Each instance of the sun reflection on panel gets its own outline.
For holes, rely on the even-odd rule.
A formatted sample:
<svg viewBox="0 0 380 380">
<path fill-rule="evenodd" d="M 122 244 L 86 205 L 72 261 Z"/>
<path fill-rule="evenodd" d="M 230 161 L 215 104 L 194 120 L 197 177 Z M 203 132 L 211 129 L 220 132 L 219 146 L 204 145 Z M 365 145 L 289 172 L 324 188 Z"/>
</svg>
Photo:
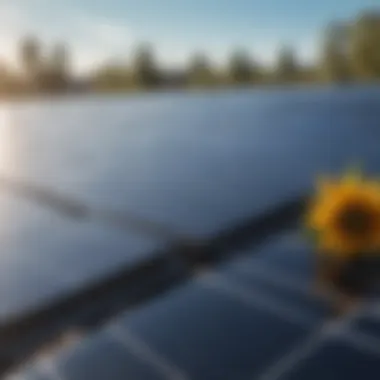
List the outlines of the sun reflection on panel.
<svg viewBox="0 0 380 380">
<path fill-rule="evenodd" d="M 12 119 L 11 110 L 8 106 L 4 105 L 0 105 L 0 175 L 5 174 L 11 174 L 13 170 L 15 162 L 13 141 L 14 133 L 12 129 Z"/>
</svg>

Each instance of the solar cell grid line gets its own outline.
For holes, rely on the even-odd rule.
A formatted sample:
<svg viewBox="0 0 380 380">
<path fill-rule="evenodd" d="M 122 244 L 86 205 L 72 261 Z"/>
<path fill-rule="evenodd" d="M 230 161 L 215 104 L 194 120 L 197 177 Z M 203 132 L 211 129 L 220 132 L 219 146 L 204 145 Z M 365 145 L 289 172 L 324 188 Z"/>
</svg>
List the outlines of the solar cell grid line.
<svg viewBox="0 0 380 380">
<path fill-rule="evenodd" d="M 380 301 L 378 301 L 373 307 L 371 310 L 370 315 L 376 317 L 380 319 Z"/>
<path fill-rule="evenodd" d="M 342 339 L 348 344 L 353 346 L 356 348 L 361 349 L 370 353 L 380 356 L 380 340 L 369 335 L 356 330 L 350 329 L 346 333 L 342 335 Z"/>
<path fill-rule="evenodd" d="M 236 265 L 238 269 L 248 274 L 253 274 L 272 284 L 277 285 L 281 287 L 285 287 L 289 289 L 317 299 L 322 297 L 317 292 L 313 292 L 313 287 L 305 287 L 305 284 L 302 283 L 302 279 L 295 279 L 294 276 L 290 277 L 287 271 L 280 270 L 268 265 L 261 262 L 255 263 L 255 265 L 245 266 L 244 262 L 240 262 Z M 332 299 L 337 299 L 339 295 L 331 290 L 326 291 L 324 295 Z"/>
<path fill-rule="evenodd" d="M 190 380 L 190 377 L 181 369 L 176 366 L 154 350 L 145 342 L 140 338 L 133 334 L 124 326 L 116 325 L 111 325 L 106 331 L 113 339 L 120 343 L 123 347 L 136 356 L 142 361 L 154 367 L 158 371 L 162 373 L 169 380 Z"/>
<path fill-rule="evenodd" d="M 66 379 L 63 375 L 59 373 L 58 369 L 55 364 L 51 357 L 49 357 L 40 360 L 36 363 L 35 368 L 36 373 L 45 377 L 48 377 L 49 380 L 68 380 L 70 379 Z"/>
<path fill-rule="evenodd" d="M 360 307 L 360 312 L 358 313 L 358 317 L 374 316 L 378 315 L 380 318 L 380 314 L 378 314 L 380 311 L 380 300 L 377 298 L 370 298 L 366 300 L 365 300 Z"/>
<path fill-rule="evenodd" d="M 218 274 L 210 272 L 210 273 L 205 274 L 198 278 L 199 283 L 207 287 L 221 292 L 225 295 L 236 299 L 249 307 L 260 307 L 289 322 L 305 326 L 310 326 L 313 322 L 313 318 L 299 310 L 284 304 L 279 300 L 262 292 L 257 292 L 249 291 L 238 285 L 232 283 L 222 276 Z"/>
<path fill-rule="evenodd" d="M 273 365 L 272 365 L 260 375 L 257 377 L 251 379 L 253 380 L 277 380 L 294 368 L 301 360 L 308 357 L 318 350 L 326 339 L 333 336 L 341 336 L 347 332 L 354 321 L 365 313 L 367 312 L 366 305 L 360 305 L 346 316 L 340 319 L 327 322 L 318 328 L 314 329 L 303 341 L 295 346 L 293 350 L 287 353 Z"/>
<path fill-rule="evenodd" d="M 379 320 L 380 322 L 380 301 L 379 304 L 375 304 L 368 314 L 368 316 L 374 319 L 375 320 Z"/>
<path fill-rule="evenodd" d="M 303 293 L 307 295 L 313 295 L 310 291 L 310 289 L 304 287 L 305 284 L 302 284 L 302 279 L 295 279 L 294 276 L 290 277 L 287 271 L 279 270 L 261 262 L 255 263 L 255 265 L 249 265 L 251 266 L 244 265 L 244 262 L 240 262 L 236 265 L 237 269 L 238 269 L 249 274 L 253 274 L 267 281 L 279 286 L 283 286 L 288 288 L 288 289 Z"/>
</svg>

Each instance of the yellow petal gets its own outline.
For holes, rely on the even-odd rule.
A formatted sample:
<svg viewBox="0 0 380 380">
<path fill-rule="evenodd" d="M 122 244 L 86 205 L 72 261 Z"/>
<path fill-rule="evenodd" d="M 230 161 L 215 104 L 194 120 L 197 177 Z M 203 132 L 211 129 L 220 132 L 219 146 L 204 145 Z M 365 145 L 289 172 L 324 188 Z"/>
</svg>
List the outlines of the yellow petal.
<svg viewBox="0 0 380 380">
<path fill-rule="evenodd" d="M 376 250 L 380 250 L 380 181 L 372 180 L 363 180 L 360 170 L 352 169 L 339 179 L 333 180 L 324 176 L 317 177 L 317 190 L 313 200 L 310 203 L 306 215 L 306 223 L 310 226 L 318 231 L 319 241 L 319 249 L 323 251 L 328 252 L 332 255 L 347 259 L 356 253 L 367 249 Z M 357 238 L 341 230 L 337 219 L 347 207 L 351 207 L 353 204 L 369 211 L 374 219 L 372 229 L 362 238 Z"/>
</svg>

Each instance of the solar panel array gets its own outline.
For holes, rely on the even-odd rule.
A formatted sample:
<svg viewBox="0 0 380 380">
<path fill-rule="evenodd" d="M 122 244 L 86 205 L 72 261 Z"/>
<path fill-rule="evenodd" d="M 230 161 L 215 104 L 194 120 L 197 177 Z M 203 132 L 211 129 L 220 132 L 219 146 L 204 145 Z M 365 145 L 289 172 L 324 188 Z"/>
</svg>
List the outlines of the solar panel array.
<svg viewBox="0 0 380 380">
<path fill-rule="evenodd" d="M 97 281 L 111 272 L 115 272 L 123 265 L 134 265 L 151 257 L 162 249 L 166 242 L 140 235 L 132 232 L 122 231 L 89 221 L 77 221 L 63 218 L 50 210 L 38 206 L 25 200 L 2 193 L 0 197 L 0 204 L 2 224 L 1 232 L 1 242 L 2 250 L 0 272 L 1 285 L 0 292 L 0 322 L 5 323 L 9 320 L 29 311 L 45 305 L 53 300 Z"/>
<path fill-rule="evenodd" d="M 113 286 L 118 292 L 93 292 L 97 304 L 85 312 L 90 316 L 103 310 L 107 317 L 128 306 L 133 293 L 143 287 L 152 292 L 166 281 L 177 285 L 179 276 L 182 284 L 128 312 L 85 340 L 76 348 L 28 366 L 17 375 L 27 379 L 207 379 L 300 378 L 313 378 L 315 370 L 308 374 L 326 355 L 336 356 L 334 371 L 348 371 L 352 352 L 370 367 L 376 341 L 372 330 L 377 330 L 377 318 L 371 310 L 332 330 L 326 323 L 330 306 L 311 292 L 313 266 L 311 250 L 293 233 L 282 236 L 270 236 L 270 241 L 258 249 L 256 245 L 243 252 L 230 250 L 239 257 L 183 283 L 190 273 L 182 256 L 181 243 L 207 243 L 243 222 L 300 195 L 305 195 L 316 172 L 325 169 L 338 170 L 358 156 L 370 171 L 378 171 L 379 162 L 377 114 L 379 108 L 374 96 L 354 91 L 342 97 L 325 90 L 312 92 L 294 92 L 291 96 L 231 94 L 222 96 L 172 97 L 94 102 L 16 105 L 9 111 L 11 123 L 0 130 L 8 149 L 0 149 L 0 193 L 1 281 L 0 328 L 15 320 L 29 321 L 28 317 L 108 280 L 124 269 L 144 268 L 155 280 Z M 310 336 L 318 338 L 309 353 L 304 347 Z M 307 358 L 298 366 L 298 350 L 307 353 Z M 29 343 L 43 330 L 41 326 L 27 338 Z M 0 359 L 11 350 L 8 344 L 2 346 Z M 161 265 L 149 272 L 152 260 Z M 56 325 L 46 327 L 54 336 Z M 75 306 L 81 305 L 82 298 L 77 298 Z M 335 372 L 325 372 L 327 378 Z"/>
<path fill-rule="evenodd" d="M 336 93 L 329 91 L 311 91 L 307 90 L 286 93 L 235 93 L 220 95 L 154 97 L 150 99 L 112 99 L 100 102 L 95 101 L 52 104 L 48 107 L 38 103 L 16 108 L 12 114 L 12 128 L 6 135 L 12 147 L 9 159 L 13 163 L 2 170 L 12 178 L 17 178 L 58 190 L 98 206 L 131 212 L 145 219 L 167 225 L 179 233 L 200 238 L 207 238 L 243 219 L 305 191 L 316 171 L 341 169 L 350 159 L 358 159 L 370 169 L 378 169 L 374 162 L 378 156 L 377 134 L 378 105 L 374 100 L 379 94 L 364 95 L 359 91 Z"/>
<path fill-rule="evenodd" d="M 303 269 L 312 267 L 310 250 L 296 234 L 285 234 L 254 252 L 248 248 L 240 257 L 199 274 L 195 278 L 161 297 L 136 309 L 120 315 L 100 330 L 78 344 L 55 355 L 46 357 L 26 366 L 20 373 L 6 379 L 60 379 L 64 380 L 105 379 L 211 379 L 258 379 L 262 380 L 289 379 L 337 379 L 378 378 L 380 371 L 380 308 L 374 303 L 369 303 L 340 319 L 332 320 L 330 306 L 325 300 L 313 293 L 313 284 Z M 279 265 L 274 257 L 284 261 Z"/>
</svg>

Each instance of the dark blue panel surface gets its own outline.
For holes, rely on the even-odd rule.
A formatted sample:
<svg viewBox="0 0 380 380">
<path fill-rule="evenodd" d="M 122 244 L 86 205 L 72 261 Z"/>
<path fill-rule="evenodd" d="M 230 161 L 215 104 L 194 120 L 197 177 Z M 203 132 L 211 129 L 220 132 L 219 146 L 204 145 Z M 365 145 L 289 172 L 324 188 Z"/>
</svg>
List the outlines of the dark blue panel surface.
<svg viewBox="0 0 380 380">
<path fill-rule="evenodd" d="M 125 317 L 118 326 L 125 329 L 141 339 L 153 350 L 177 367 L 188 373 L 191 378 L 199 380 L 250 379 L 304 337 L 309 329 L 295 323 L 291 323 L 281 317 L 259 307 L 245 304 L 234 298 L 206 288 L 196 283 L 191 283 L 183 287 Z"/>
<path fill-rule="evenodd" d="M 0 270 L 0 321 L 43 304 L 56 297 L 78 289 L 86 284 L 121 268 L 121 265 L 133 265 L 154 253 L 156 249 L 161 248 L 162 243 L 144 236 L 133 235 L 117 230 L 113 230 L 85 221 L 77 221 L 69 220 L 26 201 L 1 194 L 0 199 L 0 239 L 1 247 Z"/>
<path fill-rule="evenodd" d="M 87 379 L 96 380 L 125 380 L 129 379 L 144 380 L 162 380 L 166 379 L 146 363 L 131 354 L 119 343 L 103 333 L 100 333 L 94 337 L 86 340 L 77 348 L 65 355 L 61 355 L 54 364 L 57 371 L 64 379 L 71 380 L 83 380 Z"/>
<path fill-rule="evenodd" d="M 146 218 L 169 224 L 180 231 L 204 236 L 231 225 L 236 220 L 249 216 L 308 188 L 316 172 L 338 170 L 358 160 L 371 170 L 378 170 L 380 152 L 378 148 L 379 89 L 306 90 L 278 92 L 249 91 L 197 96 L 175 95 L 141 98 L 98 98 L 83 102 L 32 103 L 28 105 L 19 104 L 3 111 L 11 121 L 3 129 L 3 141 L 9 147 L 3 172 L 56 188 L 90 201 L 120 210 L 130 210 Z"/>
<path fill-rule="evenodd" d="M 315 271 L 315 262 L 316 254 L 302 235 L 293 231 L 276 236 L 259 247 L 248 248 L 242 252 L 237 252 L 237 257 L 222 265 L 218 268 L 227 281 L 231 281 L 243 288 L 246 292 L 257 291 L 271 296 L 281 304 L 290 305 L 305 314 L 316 320 L 322 320 L 330 315 L 331 309 L 331 303 L 325 298 L 317 294 Z"/>
<path fill-rule="evenodd" d="M 379 317 L 376 317 L 366 316 L 357 320 L 354 325 L 356 329 L 369 335 L 375 337 L 380 338 L 380 321 Z"/>
<path fill-rule="evenodd" d="M 312 292 L 310 287 L 305 286 L 303 282 L 291 282 L 287 283 L 286 272 L 279 271 L 275 272 L 269 267 L 261 268 L 248 268 L 244 262 L 239 266 L 231 266 L 224 268 L 223 273 L 227 281 L 231 281 L 242 287 L 248 292 L 253 291 L 262 293 L 272 297 L 280 304 L 290 305 L 294 307 L 305 315 L 307 315 L 316 320 L 322 320 L 330 315 L 330 305 L 324 300 L 315 296 Z"/>
<path fill-rule="evenodd" d="M 336 380 L 340 379 L 349 380 L 356 380 L 360 379 L 373 380 L 379 379 L 380 375 L 380 357 L 357 349 L 340 342 L 330 342 L 306 359 L 301 362 L 285 375 L 279 378 L 279 380 Z"/>
<path fill-rule="evenodd" d="M 258 265 L 262 265 L 284 273 L 292 278 L 293 282 L 301 284 L 310 287 L 315 277 L 315 265 L 316 255 L 311 246 L 303 237 L 296 233 L 292 232 L 286 234 L 275 236 L 268 242 L 257 248 L 249 249 L 243 252 L 246 256 L 241 263 L 237 263 L 238 266 L 250 268 Z"/>
<path fill-rule="evenodd" d="M 38 360 L 35 364 L 30 364 L 25 371 L 10 375 L 6 380 L 45 380 L 58 378 L 68 380 L 85 380 L 89 379 L 94 380 L 122 380 L 126 379 L 141 380 L 165 380 L 166 378 L 158 372 L 142 359 L 133 355 L 123 346 L 111 337 L 103 332 L 101 332 L 92 337 L 85 339 L 83 342 L 71 349 L 67 349 L 54 358 L 44 358 L 45 362 L 42 366 Z"/>
</svg>

